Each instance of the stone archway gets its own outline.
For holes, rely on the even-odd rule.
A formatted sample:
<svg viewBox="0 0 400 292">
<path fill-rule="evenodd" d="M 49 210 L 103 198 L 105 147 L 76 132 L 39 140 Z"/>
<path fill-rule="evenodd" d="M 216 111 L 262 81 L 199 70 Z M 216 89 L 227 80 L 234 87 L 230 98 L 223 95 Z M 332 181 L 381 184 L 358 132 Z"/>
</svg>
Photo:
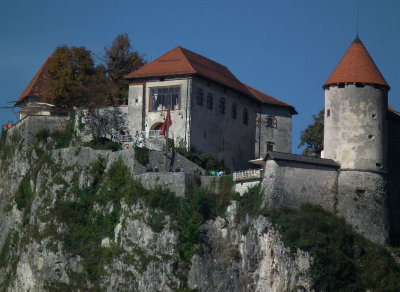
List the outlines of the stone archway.
<svg viewBox="0 0 400 292">
<path fill-rule="evenodd" d="M 157 122 L 153 124 L 150 128 L 150 130 L 161 130 L 163 125 L 163 123 L 161 122 Z"/>
</svg>

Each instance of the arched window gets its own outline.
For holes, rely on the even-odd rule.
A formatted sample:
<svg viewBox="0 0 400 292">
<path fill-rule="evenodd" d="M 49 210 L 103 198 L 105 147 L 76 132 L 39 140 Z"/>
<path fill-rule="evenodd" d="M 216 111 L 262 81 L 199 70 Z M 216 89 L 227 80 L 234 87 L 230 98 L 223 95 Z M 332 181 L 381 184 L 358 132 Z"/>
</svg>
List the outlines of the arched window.
<svg viewBox="0 0 400 292">
<path fill-rule="evenodd" d="M 234 102 L 232 105 L 232 110 L 231 115 L 233 119 L 236 119 L 237 117 L 237 106 Z"/>
<path fill-rule="evenodd" d="M 213 107 L 213 97 L 212 93 L 209 93 L 207 96 L 207 107 L 208 109 L 212 109 Z"/>
<path fill-rule="evenodd" d="M 203 90 L 201 89 L 199 89 L 197 93 L 196 100 L 196 102 L 197 104 L 202 106 L 203 104 Z"/>
<path fill-rule="evenodd" d="M 220 101 L 219 102 L 219 111 L 221 114 L 225 114 L 225 98 L 221 97 Z"/>
<path fill-rule="evenodd" d="M 248 122 L 249 116 L 247 108 L 243 110 L 243 124 L 248 125 Z"/>
</svg>

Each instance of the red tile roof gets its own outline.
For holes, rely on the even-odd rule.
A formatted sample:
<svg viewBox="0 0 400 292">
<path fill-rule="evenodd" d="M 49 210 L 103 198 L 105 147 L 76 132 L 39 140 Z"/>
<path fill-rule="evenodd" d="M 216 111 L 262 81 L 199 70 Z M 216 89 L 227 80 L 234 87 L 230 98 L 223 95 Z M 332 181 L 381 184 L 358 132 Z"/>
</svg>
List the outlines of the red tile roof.
<svg viewBox="0 0 400 292">
<path fill-rule="evenodd" d="M 228 68 L 203 56 L 178 46 L 158 58 L 135 71 L 125 76 L 125 78 L 129 79 L 153 77 L 159 77 L 175 75 L 197 75 L 214 81 L 237 91 L 259 102 L 292 108 L 295 112 L 294 107 L 246 85 L 240 81 L 230 72 Z"/>
<path fill-rule="evenodd" d="M 42 97 L 45 89 L 44 86 L 46 79 L 46 72 L 45 68 L 50 58 L 49 56 L 37 72 L 33 78 L 20 96 L 14 105 L 15 106 L 17 106 L 28 97 L 33 96 L 38 97 Z"/>
<path fill-rule="evenodd" d="M 382 85 L 390 88 L 363 44 L 357 36 L 351 45 L 323 87 L 333 84 L 344 83 L 362 83 Z"/>
<path fill-rule="evenodd" d="M 287 107 L 291 107 L 293 111 L 292 112 L 293 114 L 297 114 L 297 112 L 293 106 L 277 99 L 250 86 L 246 85 L 246 86 L 253 95 L 262 103 L 275 105 Z"/>
</svg>

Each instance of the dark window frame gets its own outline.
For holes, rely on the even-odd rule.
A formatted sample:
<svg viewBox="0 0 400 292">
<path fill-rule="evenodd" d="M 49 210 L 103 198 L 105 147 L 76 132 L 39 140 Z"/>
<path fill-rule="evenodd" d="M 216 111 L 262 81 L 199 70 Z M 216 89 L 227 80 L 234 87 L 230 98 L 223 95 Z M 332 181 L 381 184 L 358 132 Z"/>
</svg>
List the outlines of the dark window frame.
<svg viewBox="0 0 400 292">
<path fill-rule="evenodd" d="M 213 109 L 213 95 L 212 93 L 208 93 L 207 98 L 207 108 L 211 110 Z"/>
<path fill-rule="evenodd" d="M 248 109 L 246 107 L 243 111 L 243 124 L 248 125 L 249 115 Z"/>
<path fill-rule="evenodd" d="M 170 107 L 170 111 L 176 110 L 180 110 L 181 102 L 181 85 L 172 85 L 168 86 L 160 86 L 150 87 L 149 90 L 149 112 L 158 112 L 167 111 L 169 105 Z M 154 91 L 156 90 L 160 90 L 171 89 L 173 88 L 177 91 L 170 94 L 166 93 L 157 93 L 157 100 L 159 97 L 161 100 L 161 110 L 155 109 L 153 108 L 154 102 Z M 177 103 L 175 109 L 173 106 L 173 95 L 177 95 L 176 99 Z M 170 105 L 166 104 L 164 105 L 166 99 L 169 94 Z M 161 97 L 158 96 L 159 95 L 161 95 Z"/>
<path fill-rule="evenodd" d="M 272 116 L 268 116 L 266 119 L 266 127 L 271 128 L 272 128 L 276 129 L 277 127 L 277 121 L 276 117 Z"/>
<path fill-rule="evenodd" d="M 204 93 L 202 89 L 199 89 L 196 96 L 196 101 L 197 105 L 203 106 L 204 97 Z"/>
<path fill-rule="evenodd" d="M 226 101 L 224 97 L 221 97 L 219 101 L 219 111 L 221 114 L 225 114 Z"/>
<path fill-rule="evenodd" d="M 234 103 L 232 105 L 231 117 L 236 120 L 237 118 L 237 105 L 238 104 Z"/>
</svg>

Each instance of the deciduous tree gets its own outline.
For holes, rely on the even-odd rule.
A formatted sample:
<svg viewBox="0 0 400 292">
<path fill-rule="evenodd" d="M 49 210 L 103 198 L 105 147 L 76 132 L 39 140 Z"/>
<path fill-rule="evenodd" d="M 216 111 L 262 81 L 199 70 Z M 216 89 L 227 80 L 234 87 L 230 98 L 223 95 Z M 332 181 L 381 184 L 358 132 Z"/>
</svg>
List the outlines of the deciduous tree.
<svg viewBox="0 0 400 292">
<path fill-rule="evenodd" d="M 44 101 L 54 104 L 59 107 L 65 107 L 69 108 L 74 106 L 78 106 L 82 107 L 92 103 L 101 104 L 106 102 L 108 89 L 105 73 L 106 71 L 103 65 L 96 67 L 92 58 L 91 52 L 84 47 L 68 47 L 64 45 L 56 48 L 46 68 L 46 78 L 45 88 Z"/>
<path fill-rule="evenodd" d="M 141 67 L 146 63 L 144 56 L 140 54 L 132 48 L 128 35 L 125 33 L 117 36 L 110 47 L 105 47 L 105 64 L 107 69 L 108 77 L 111 79 L 113 86 L 112 94 L 115 101 L 126 102 L 128 95 L 128 88 L 129 82 L 122 77 Z"/>
<path fill-rule="evenodd" d="M 307 145 L 306 146 L 302 153 L 303 155 L 320 157 L 323 146 L 324 122 L 324 110 L 322 110 L 316 115 L 312 115 L 313 123 L 309 125 L 306 129 L 301 132 L 300 139 L 300 143 L 297 148 Z"/>
</svg>

